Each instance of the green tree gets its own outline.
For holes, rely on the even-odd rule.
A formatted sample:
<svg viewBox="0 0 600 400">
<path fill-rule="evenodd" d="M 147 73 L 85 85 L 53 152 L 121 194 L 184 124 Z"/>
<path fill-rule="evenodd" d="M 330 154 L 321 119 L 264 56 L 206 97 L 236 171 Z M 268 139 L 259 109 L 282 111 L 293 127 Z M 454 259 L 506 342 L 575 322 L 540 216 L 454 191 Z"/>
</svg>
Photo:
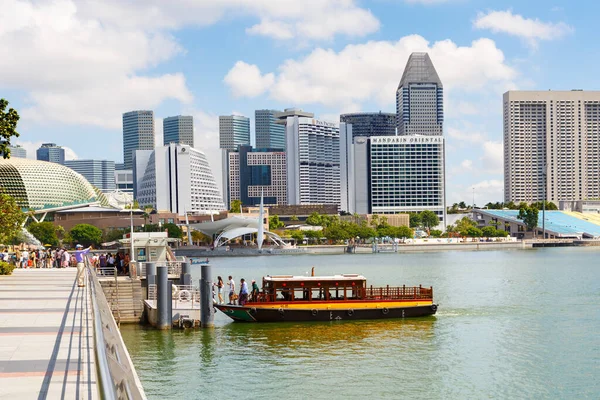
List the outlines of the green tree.
<svg viewBox="0 0 600 400">
<path fill-rule="evenodd" d="M 9 102 L 4 99 L 0 99 L 0 151 L 3 155 L 4 158 L 10 158 L 10 151 L 9 147 L 11 144 L 10 142 L 12 137 L 19 137 L 19 133 L 16 130 L 17 124 L 20 118 L 16 110 L 12 108 L 7 109 Z"/>
<path fill-rule="evenodd" d="M 422 225 L 420 224 L 422 223 L 420 214 L 411 212 L 409 215 L 409 222 L 410 228 L 416 228 Z"/>
<path fill-rule="evenodd" d="M 136 210 L 140 208 L 139 204 L 137 200 L 134 200 L 133 205 L 133 206 L 130 204 L 125 205 L 124 208 L 125 209 L 131 209 Z"/>
<path fill-rule="evenodd" d="M 435 237 L 433 238 L 438 238 L 442 236 L 442 231 L 440 230 L 431 230 L 430 232 L 430 236 Z"/>
<path fill-rule="evenodd" d="M 299 221 L 298 217 L 295 215 L 293 215 L 290 217 L 290 221 Z"/>
<path fill-rule="evenodd" d="M 298 230 L 294 230 L 290 232 L 290 236 L 294 239 L 296 240 L 297 244 L 302 244 L 302 243 L 304 239 L 304 234 L 302 231 Z"/>
<path fill-rule="evenodd" d="M 175 224 L 173 223 L 167 223 L 163 225 L 163 227 L 168 233 L 168 237 L 172 238 L 176 238 L 179 239 L 183 237 L 183 232 L 181 228 Z"/>
<path fill-rule="evenodd" d="M 481 229 L 482 233 L 482 236 L 487 237 L 496 237 L 497 235 L 497 230 L 495 227 L 491 226 L 486 226 Z"/>
<path fill-rule="evenodd" d="M 524 207 L 520 207 L 518 217 L 520 219 L 524 222 L 526 226 L 528 231 L 531 231 L 537 227 L 538 223 L 538 214 L 539 212 L 537 208 L 533 207 L 526 206 Z"/>
<path fill-rule="evenodd" d="M 548 210 L 558 210 L 558 208 L 555 203 L 547 201 L 545 203 L 545 209 Z M 534 207 L 538 209 L 538 210 L 542 210 L 543 208 L 544 202 L 542 201 L 538 202 L 536 202 L 531 204 L 531 207 Z"/>
<path fill-rule="evenodd" d="M 349 239 L 350 235 L 348 233 L 340 224 L 336 223 L 331 223 L 327 227 L 323 229 L 323 235 L 328 239 L 334 241 Z"/>
<path fill-rule="evenodd" d="M 462 201 L 458 204 L 458 208 L 460 209 L 464 209 L 463 210 L 467 208 L 467 206 L 464 201 Z"/>
<path fill-rule="evenodd" d="M 428 210 L 424 210 L 419 214 L 420 216 L 421 222 L 424 227 L 429 230 L 430 229 L 439 225 L 439 219 L 437 215 L 432 211 Z"/>
<path fill-rule="evenodd" d="M 4 193 L 0 192 L 0 243 L 7 244 L 21 232 L 21 228 L 26 216 L 18 205 L 13 197 Z"/>
<path fill-rule="evenodd" d="M 108 230 L 104 232 L 102 240 L 104 242 L 109 242 L 116 241 L 123 238 L 123 235 L 130 232 L 130 229 L 111 229 L 113 230 Z"/>
<path fill-rule="evenodd" d="M 191 234 L 193 243 L 204 243 L 208 244 L 212 243 L 212 238 L 209 236 L 201 232 L 196 230 L 192 230 Z"/>
<path fill-rule="evenodd" d="M 285 224 L 281 221 L 280 220 L 278 215 L 273 215 L 269 217 L 269 229 L 273 230 L 276 229 L 282 228 Z"/>
<path fill-rule="evenodd" d="M 71 229 L 69 233 L 71 238 L 74 243 L 80 244 L 84 246 L 97 245 L 101 242 L 102 238 L 102 231 L 98 228 L 92 225 L 88 224 L 78 224 Z"/>
<path fill-rule="evenodd" d="M 396 228 L 396 237 L 401 238 L 413 238 L 414 236 L 414 230 L 406 226 L 401 226 Z"/>
<path fill-rule="evenodd" d="M 313 212 L 307 217 L 306 222 L 308 225 L 317 226 L 321 226 L 323 223 L 323 217 L 319 214 L 317 212 Z"/>
<path fill-rule="evenodd" d="M 323 235 L 323 231 L 321 230 L 309 230 L 305 231 L 300 231 L 303 235 L 303 237 L 305 237 L 310 241 L 311 239 L 314 243 L 318 243 L 319 239 L 324 236 Z"/>
<path fill-rule="evenodd" d="M 44 245 L 48 244 L 52 246 L 58 246 L 59 242 L 54 224 L 51 222 L 33 222 L 28 225 L 27 230 L 35 237 Z"/>
<path fill-rule="evenodd" d="M 232 200 L 230 204 L 231 205 L 230 208 L 229 212 L 234 213 L 240 213 L 241 207 L 242 207 L 242 203 L 241 200 L 235 199 L 237 200 Z"/>
<path fill-rule="evenodd" d="M 466 236 L 473 237 L 481 237 L 483 233 L 482 234 L 482 230 L 474 226 L 471 226 L 467 228 L 466 232 Z"/>
</svg>

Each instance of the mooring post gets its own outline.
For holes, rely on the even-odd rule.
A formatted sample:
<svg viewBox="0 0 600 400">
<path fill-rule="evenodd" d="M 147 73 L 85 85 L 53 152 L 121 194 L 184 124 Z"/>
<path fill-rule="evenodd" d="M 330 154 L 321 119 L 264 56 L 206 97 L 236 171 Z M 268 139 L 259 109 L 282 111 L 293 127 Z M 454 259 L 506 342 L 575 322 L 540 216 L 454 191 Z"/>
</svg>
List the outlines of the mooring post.
<svg viewBox="0 0 600 400">
<path fill-rule="evenodd" d="M 182 265 L 180 279 L 180 285 L 189 286 L 191 286 L 191 264 L 187 262 L 183 262 Z"/>
<path fill-rule="evenodd" d="M 201 328 L 214 327 L 214 308 L 212 294 L 213 289 L 212 286 L 212 269 L 209 263 L 201 265 L 200 294 L 200 306 Z"/>
<path fill-rule="evenodd" d="M 168 280 L 168 266 L 158 266 L 156 275 L 157 295 L 157 329 L 171 329 L 171 320 L 172 316 L 171 312 L 172 296 L 172 289 L 169 281 Z"/>
</svg>

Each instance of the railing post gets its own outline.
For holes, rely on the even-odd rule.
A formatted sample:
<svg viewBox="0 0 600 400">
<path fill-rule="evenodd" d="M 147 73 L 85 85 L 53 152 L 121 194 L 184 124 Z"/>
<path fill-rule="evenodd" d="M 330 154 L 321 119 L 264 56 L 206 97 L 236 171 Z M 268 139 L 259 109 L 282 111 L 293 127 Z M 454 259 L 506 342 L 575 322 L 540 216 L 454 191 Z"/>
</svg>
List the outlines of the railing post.
<svg viewBox="0 0 600 400">
<path fill-rule="evenodd" d="M 201 267 L 201 276 L 199 290 L 200 288 L 200 304 L 201 328 L 214 327 L 214 309 L 212 297 L 212 278 L 211 280 L 212 270 L 210 264 L 203 264 Z"/>
<path fill-rule="evenodd" d="M 157 269 L 156 279 L 157 289 L 157 329 L 170 329 L 172 324 L 171 320 L 172 320 L 171 306 L 172 302 L 172 290 L 168 280 L 168 266 L 158 266 Z"/>
<path fill-rule="evenodd" d="M 191 280 L 191 264 L 187 262 L 183 262 L 181 265 L 180 284 L 181 285 L 187 286 L 191 286 L 192 285 Z"/>
</svg>

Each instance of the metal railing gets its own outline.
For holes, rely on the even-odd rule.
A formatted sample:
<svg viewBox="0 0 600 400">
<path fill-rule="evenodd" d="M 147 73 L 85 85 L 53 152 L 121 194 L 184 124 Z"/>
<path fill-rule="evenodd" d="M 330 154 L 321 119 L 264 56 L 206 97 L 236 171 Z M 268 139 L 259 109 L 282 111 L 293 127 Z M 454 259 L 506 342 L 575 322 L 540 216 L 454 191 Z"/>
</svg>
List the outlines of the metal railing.
<svg viewBox="0 0 600 400">
<path fill-rule="evenodd" d="M 99 394 L 99 398 L 106 399 L 146 399 L 145 394 L 112 313 L 94 269 L 86 257 L 86 271 L 93 313 L 94 350 Z"/>
<path fill-rule="evenodd" d="M 156 266 L 168 266 L 168 275 L 181 275 L 182 265 L 183 261 L 155 261 Z M 146 263 L 140 261 L 138 269 L 138 276 L 142 277 L 146 277 Z"/>
<path fill-rule="evenodd" d="M 173 285 L 172 296 L 172 300 L 175 302 L 174 305 L 184 304 L 191 305 L 200 303 L 200 292 L 198 287 L 191 286 L 187 285 Z M 157 300 L 157 284 L 149 284 L 148 287 L 148 300 Z"/>
</svg>

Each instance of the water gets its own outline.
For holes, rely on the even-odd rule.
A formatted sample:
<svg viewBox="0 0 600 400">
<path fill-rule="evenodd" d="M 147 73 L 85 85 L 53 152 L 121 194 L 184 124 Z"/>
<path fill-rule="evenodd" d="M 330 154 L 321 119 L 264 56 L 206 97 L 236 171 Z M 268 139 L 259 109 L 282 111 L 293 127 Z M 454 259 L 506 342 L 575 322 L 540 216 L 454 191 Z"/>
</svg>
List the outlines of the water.
<svg viewBox="0 0 600 400">
<path fill-rule="evenodd" d="M 307 274 L 314 265 L 318 274 L 363 273 L 373 285 L 433 285 L 435 301 L 440 305 L 437 316 L 418 319 L 321 323 L 245 324 L 233 323 L 222 314 L 217 314 L 215 330 L 161 332 L 136 326 L 122 327 L 122 333 L 148 397 L 152 399 L 174 398 L 331 399 L 371 398 L 375 399 L 570 398 L 600 398 L 600 248 L 555 248 L 534 250 L 324 256 L 306 255 L 241 258 L 216 258 L 211 261 L 215 275 L 259 280 L 265 274 Z M 199 266 L 194 266 L 194 281 L 199 279 Z"/>
</svg>

